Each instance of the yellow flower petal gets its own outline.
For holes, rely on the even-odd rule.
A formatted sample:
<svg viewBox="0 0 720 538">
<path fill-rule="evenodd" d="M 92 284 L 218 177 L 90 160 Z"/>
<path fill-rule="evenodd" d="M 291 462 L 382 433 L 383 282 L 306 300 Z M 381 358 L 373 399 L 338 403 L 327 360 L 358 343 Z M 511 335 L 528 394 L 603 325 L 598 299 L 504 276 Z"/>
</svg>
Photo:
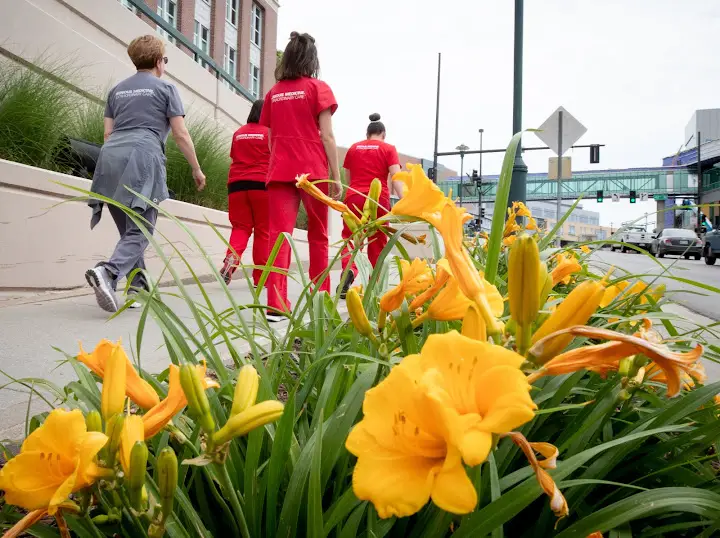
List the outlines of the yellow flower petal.
<svg viewBox="0 0 720 538">
<path fill-rule="evenodd" d="M 393 176 L 393 180 L 400 181 L 404 184 L 404 196 L 392 207 L 391 214 L 398 216 L 403 216 L 423 220 L 426 213 L 434 213 L 441 210 L 448 200 L 444 194 L 425 174 L 421 165 L 417 164 L 408 164 L 408 172 L 398 172 Z"/>
<path fill-rule="evenodd" d="M 121 436 L 120 459 L 123 469 L 127 475 L 129 471 L 131 450 L 137 441 L 144 441 L 144 424 L 141 416 L 137 415 L 129 415 L 125 419 Z"/>
<path fill-rule="evenodd" d="M 445 511 L 456 514 L 466 514 L 472 511 L 477 504 L 477 493 L 462 464 L 458 453 L 449 455 L 442 468 L 435 478 L 434 484 L 432 489 L 431 498 L 436 505 Z"/>
</svg>

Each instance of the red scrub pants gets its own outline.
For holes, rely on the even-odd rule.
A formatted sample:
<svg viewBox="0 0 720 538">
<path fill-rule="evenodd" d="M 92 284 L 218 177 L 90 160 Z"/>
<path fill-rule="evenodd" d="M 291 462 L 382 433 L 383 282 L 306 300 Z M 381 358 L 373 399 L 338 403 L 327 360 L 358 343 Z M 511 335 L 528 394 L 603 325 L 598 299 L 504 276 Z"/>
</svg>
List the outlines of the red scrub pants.
<svg viewBox="0 0 720 538">
<path fill-rule="evenodd" d="M 250 237 L 254 232 L 253 253 L 253 265 L 258 266 L 266 266 L 268 257 L 268 192 L 264 190 L 250 190 L 229 193 L 229 204 L 228 209 L 232 230 L 229 242 L 232 247 L 240 258 L 247 246 Z M 253 272 L 253 282 L 257 286 L 263 270 L 255 268 Z M 228 248 L 227 255 L 232 254 L 232 250 Z"/>
<path fill-rule="evenodd" d="M 300 203 L 305 207 L 308 219 L 307 233 L 310 259 L 309 276 L 318 286 L 320 291 L 330 291 L 330 279 L 329 275 L 319 283 L 319 279 L 328 266 L 329 243 L 328 236 L 328 207 L 296 187 L 294 182 L 272 182 L 267 185 L 268 202 L 273 214 L 269 219 L 269 233 L 268 252 L 272 251 L 278 237 L 283 233 L 292 234 L 295 225 Z M 290 263 L 290 246 L 284 241 L 275 260 L 274 267 L 285 272 L 272 272 L 269 276 L 267 285 L 268 295 L 268 307 L 289 313 L 291 307 L 287 295 L 287 273 Z M 324 193 L 328 194 L 328 183 L 316 184 Z"/>
<path fill-rule="evenodd" d="M 387 236 L 382 232 L 378 231 L 368 239 L 367 255 L 370 262 L 374 268 L 379 257 L 387 242 Z M 362 217 L 362 211 L 367 198 L 355 192 L 351 192 L 346 196 L 345 203 L 358 217 Z M 352 241 L 345 243 L 342 254 L 342 267 L 344 271 L 350 262 L 351 254 L 354 249 Z M 382 207 L 389 207 L 391 201 L 380 199 L 379 204 L 377 214 L 378 218 L 388 213 Z M 344 224 L 342 235 L 343 240 L 347 240 L 353 235 L 347 224 Z M 354 263 L 350 270 L 357 277 L 357 268 Z M 365 245 L 361 245 L 361 248 Z"/>
</svg>

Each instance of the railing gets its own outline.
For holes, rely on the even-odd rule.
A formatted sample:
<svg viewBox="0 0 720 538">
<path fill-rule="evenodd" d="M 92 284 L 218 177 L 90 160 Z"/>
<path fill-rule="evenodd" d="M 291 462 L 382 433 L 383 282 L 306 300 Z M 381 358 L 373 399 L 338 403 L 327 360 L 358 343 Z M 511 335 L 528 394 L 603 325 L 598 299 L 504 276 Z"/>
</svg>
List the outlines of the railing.
<svg viewBox="0 0 720 538">
<path fill-rule="evenodd" d="M 697 193 L 697 187 L 690 184 L 690 173 L 685 169 L 671 169 L 669 170 L 624 170 L 575 174 L 571 179 L 561 181 L 563 199 L 575 199 L 581 195 L 594 196 L 597 190 L 602 190 L 608 200 L 613 193 L 626 198 L 633 189 L 637 195 L 644 193 L 652 195 L 684 195 Z M 548 180 L 546 176 L 534 177 L 530 174 L 527 180 L 527 200 L 553 200 L 557 198 L 557 181 Z M 481 197 L 483 201 L 492 201 L 496 197 L 496 178 L 483 178 Z M 466 201 L 478 200 L 478 186 L 468 179 L 464 179 L 462 189 L 462 198 Z M 453 198 L 461 197 L 459 181 L 438 182 L 438 186 L 448 195 L 452 188 Z M 720 176 L 715 181 L 713 188 L 720 188 Z"/>
<path fill-rule="evenodd" d="M 142 0 L 127 0 L 128 3 L 132 5 L 141 13 L 150 19 L 160 28 L 175 39 L 177 44 L 181 44 L 192 52 L 195 56 L 203 61 L 206 67 L 212 69 L 216 77 L 225 81 L 234 89 L 244 97 L 252 102 L 257 99 L 230 74 L 222 68 L 218 66 L 214 59 L 200 49 L 182 33 L 162 18 L 154 11 Z"/>
<path fill-rule="evenodd" d="M 720 169 L 714 168 L 703 172 L 702 190 L 705 191 L 720 189 Z"/>
</svg>

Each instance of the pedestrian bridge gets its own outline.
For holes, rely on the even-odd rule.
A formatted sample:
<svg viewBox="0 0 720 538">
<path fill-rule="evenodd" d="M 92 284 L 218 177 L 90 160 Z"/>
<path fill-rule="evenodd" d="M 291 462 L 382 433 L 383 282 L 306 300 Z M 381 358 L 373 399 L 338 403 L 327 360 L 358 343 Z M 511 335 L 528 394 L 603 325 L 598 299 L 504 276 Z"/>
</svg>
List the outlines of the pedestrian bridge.
<svg viewBox="0 0 720 538">
<path fill-rule="evenodd" d="M 636 168 L 620 170 L 582 171 L 573 172 L 571 179 L 561 181 L 561 198 L 574 200 L 581 196 L 587 197 L 595 196 L 597 190 L 603 190 L 605 199 L 614 194 L 624 197 L 629 197 L 630 191 L 635 191 L 637 197 L 644 193 L 661 199 L 696 195 L 698 190 L 696 173 L 694 169 L 683 166 L 665 166 L 650 168 Z M 445 181 L 438 182 L 438 186 L 448 195 L 452 189 L 453 198 L 470 199 L 474 200 L 480 197 L 483 202 L 491 202 L 495 200 L 499 175 L 491 175 L 482 177 L 482 188 L 480 194 L 476 184 L 468 177 L 464 177 L 461 191 L 459 177 L 452 177 Z M 556 200 L 558 181 L 549 179 L 547 173 L 529 173 L 527 177 L 527 200 Z"/>
</svg>

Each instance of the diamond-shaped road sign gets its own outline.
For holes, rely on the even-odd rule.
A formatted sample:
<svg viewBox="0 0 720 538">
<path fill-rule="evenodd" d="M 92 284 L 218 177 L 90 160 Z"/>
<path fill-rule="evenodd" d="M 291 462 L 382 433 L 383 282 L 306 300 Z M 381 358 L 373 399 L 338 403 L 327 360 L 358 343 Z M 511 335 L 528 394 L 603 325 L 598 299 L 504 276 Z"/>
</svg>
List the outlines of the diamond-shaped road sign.
<svg viewBox="0 0 720 538">
<path fill-rule="evenodd" d="M 535 133 L 538 138 L 546 144 L 554 153 L 559 154 L 558 140 L 560 111 L 562 111 L 562 149 L 564 154 L 576 142 L 584 135 L 587 130 L 583 125 L 568 112 L 563 107 L 559 107 L 539 128 Z"/>
</svg>

